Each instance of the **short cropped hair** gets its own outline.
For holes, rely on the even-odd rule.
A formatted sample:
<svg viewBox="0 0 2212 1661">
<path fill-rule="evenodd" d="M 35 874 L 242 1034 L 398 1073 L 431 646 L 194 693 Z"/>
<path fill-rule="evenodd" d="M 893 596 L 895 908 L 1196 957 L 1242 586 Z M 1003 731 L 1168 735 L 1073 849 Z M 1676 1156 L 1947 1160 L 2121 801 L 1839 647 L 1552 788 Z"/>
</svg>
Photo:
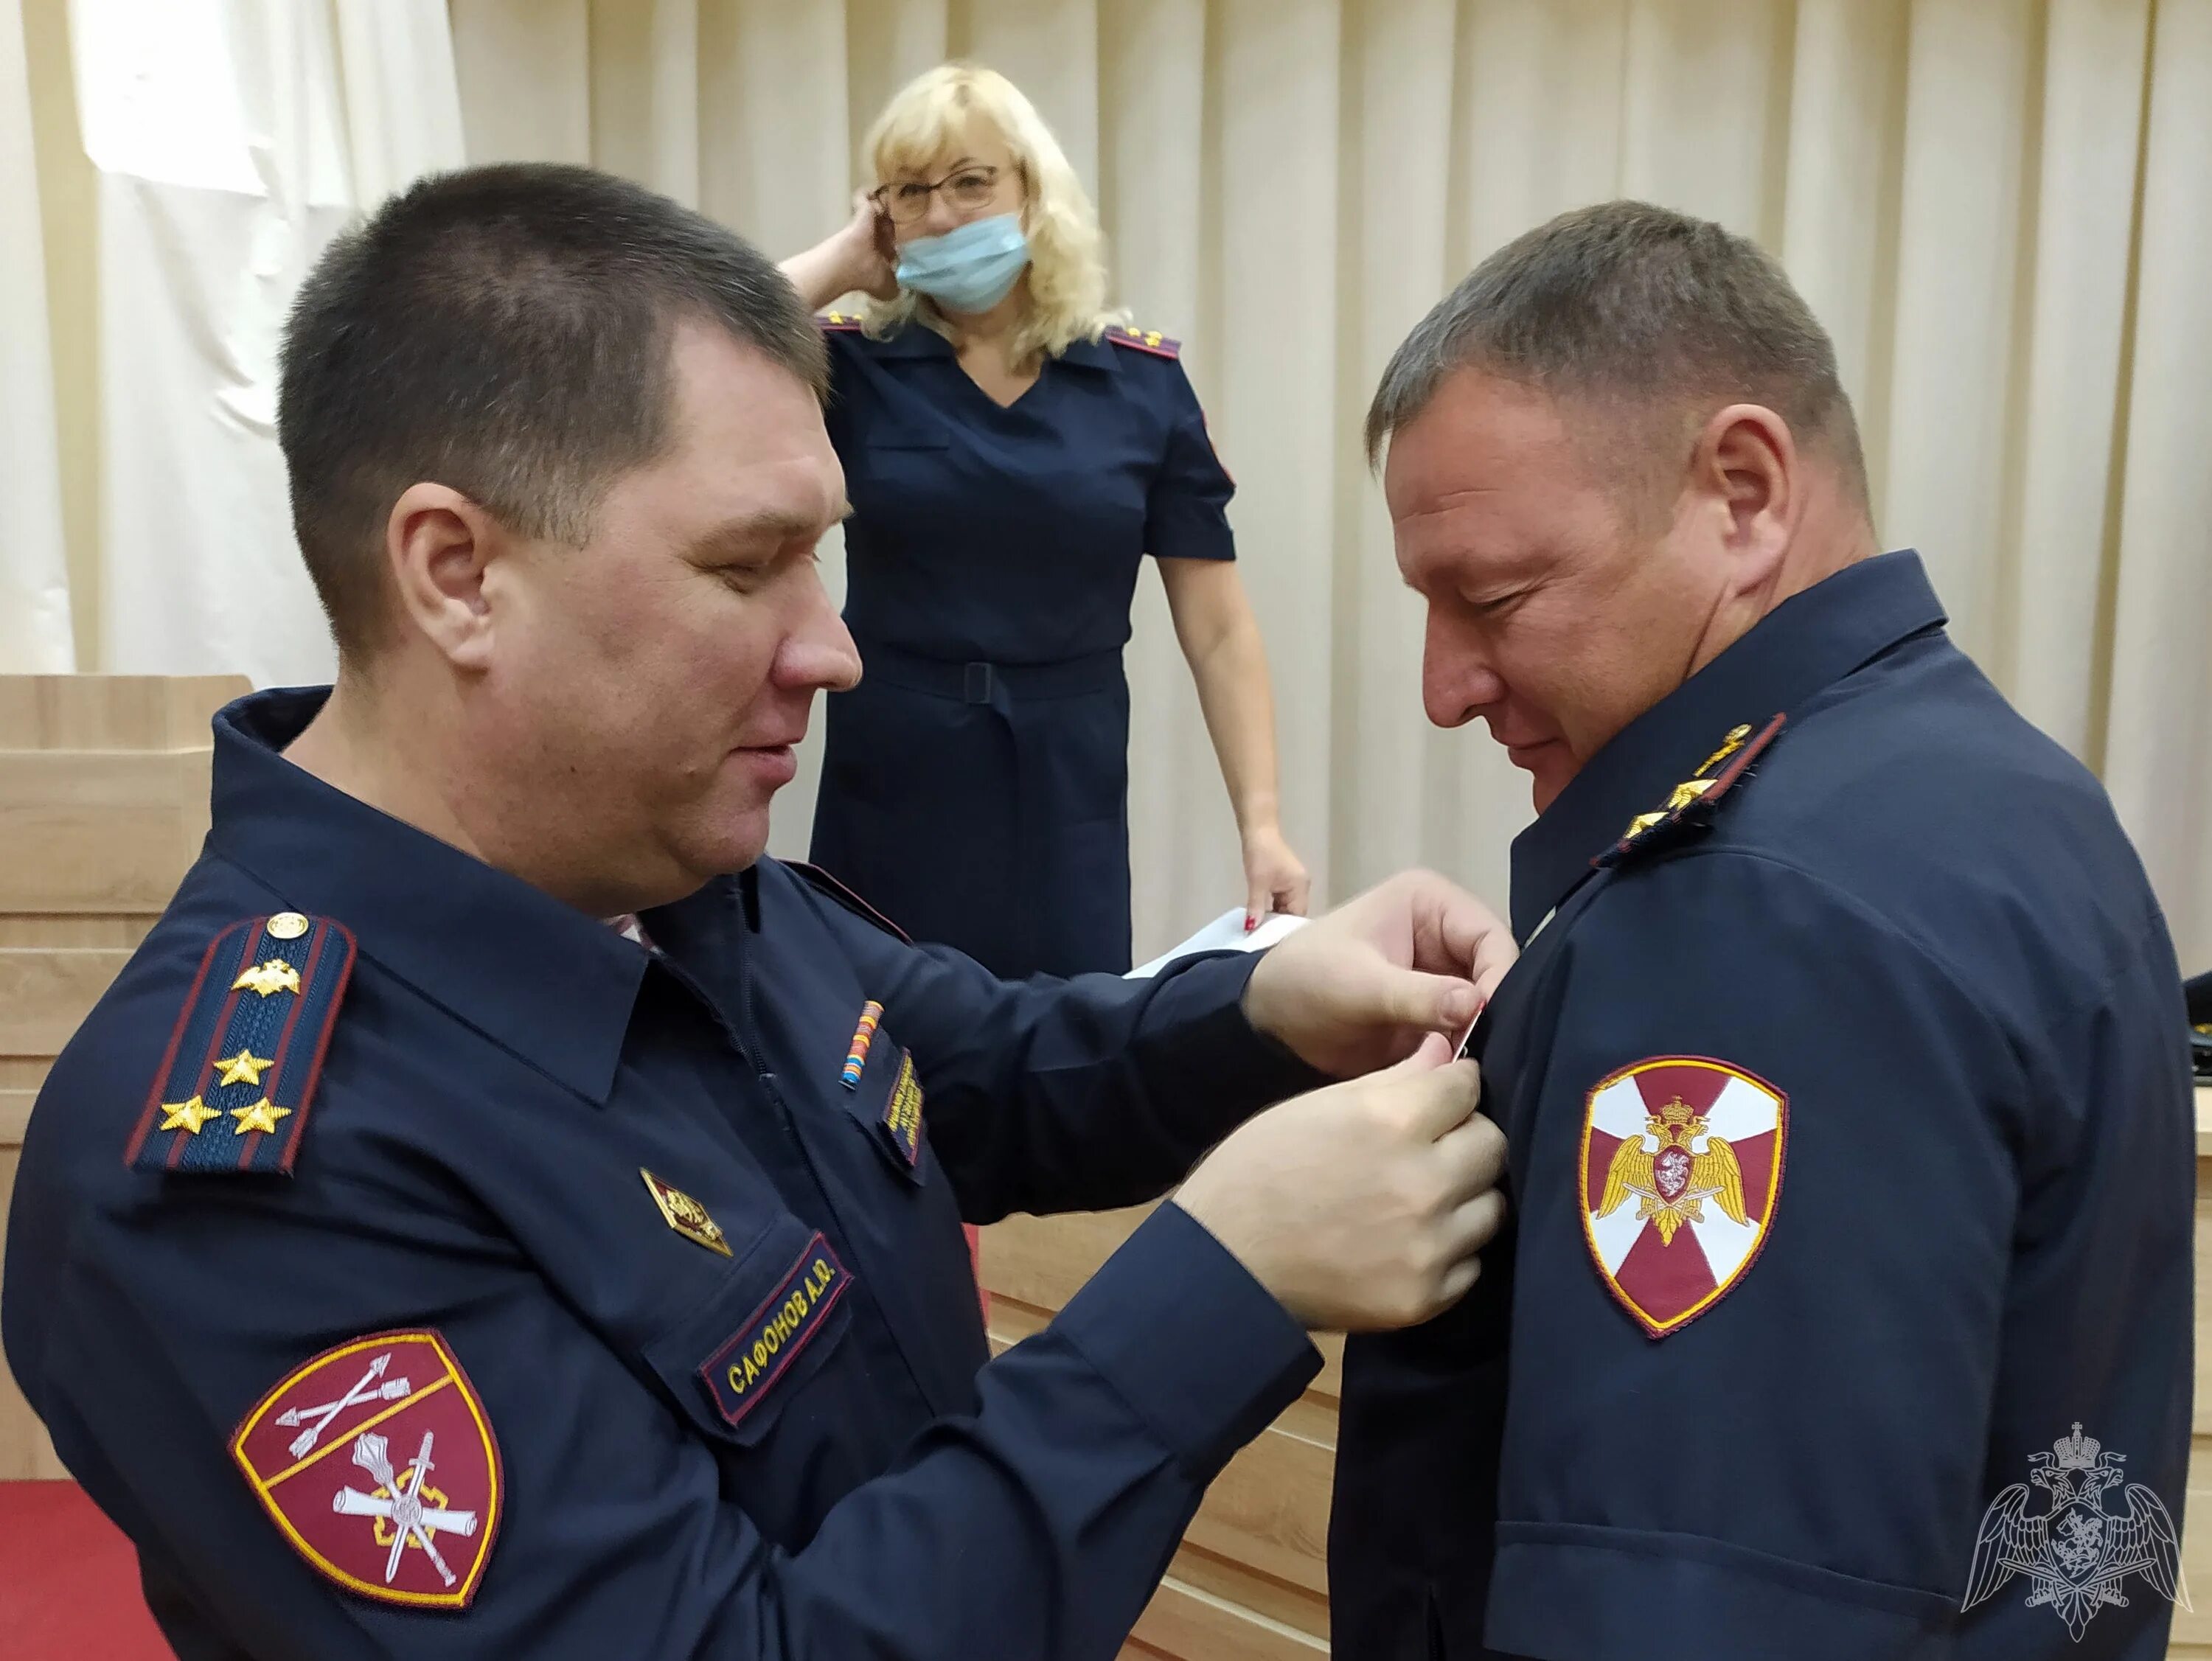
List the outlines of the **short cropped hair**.
<svg viewBox="0 0 2212 1661">
<path fill-rule="evenodd" d="M 673 331 L 686 318 L 720 326 L 825 397 L 827 358 L 816 324 L 778 267 L 733 233 L 643 187 L 585 167 L 515 163 L 464 170 L 422 179 L 331 244 L 298 294 L 282 348 L 277 433 L 288 468 L 295 532 L 344 660 L 358 660 L 386 637 L 391 622 L 381 545 L 396 499 L 416 482 L 438 482 L 465 494 L 520 535 L 584 543 L 603 494 L 618 475 L 663 455 L 672 440 Z"/>
<path fill-rule="evenodd" d="M 1487 258 L 1417 325 L 1388 364 L 1367 415 L 1364 436 L 1370 465 L 1378 460 L 1387 439 L 1425 409 L 1449 375 L 1465 368 L 1660 423 L 1645 435 L 1658 445 L 1698 429 L 1717 409 L 1740 401 L 1769 407 L 1785 420 L 1798 444 L 1824 449 L 1863 508 L 1867 498 L 1865 470 L 1855 417 L 1839 378 L 1832 343 L 1777 261 L 1754 244 L 1712 223 L 1641 202 L 1616 201 L 1569 212 L 1522 235 Z M 1642 456 L 1647 469 L 1672 458 Z"/>
</svg>

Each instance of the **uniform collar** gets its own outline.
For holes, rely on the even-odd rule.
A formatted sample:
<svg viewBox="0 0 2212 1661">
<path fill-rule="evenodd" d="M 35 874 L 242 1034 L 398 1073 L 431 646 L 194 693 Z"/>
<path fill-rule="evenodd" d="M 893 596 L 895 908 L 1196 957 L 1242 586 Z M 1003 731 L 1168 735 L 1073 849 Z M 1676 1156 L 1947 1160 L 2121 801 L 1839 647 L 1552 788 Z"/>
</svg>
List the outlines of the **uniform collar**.
<svg viewBox="0 0 2212 1661">
<path fill-rule="evenodd" d="M 1120 373 L 1121 360 L 1119 351 L 1103 336 L 1097 340 L 1078 339 L 1071 343 L 1060 355 L 1060 361 L 1113 373 Z"/>
<path fill-rule="evenodd" d="M 1590 861 L 1620 838 L 1631 817 L 1658 805 L 1739 724 L 1757 729 L 1911 636 L 1945 622 L 1944 614 L 1917 553 L 1907 549 L 1859 561 L 1784 602 L 1709 664 L 1625 728 L 1583 767 L 1540 816 L 1516 839 L 1511 850 L 1511 913 L 1515 936 L 1524 943 L 1543 918 L 1590 870 Z"/>
<path fill-rule="evenodd" d="M 596 1104 L 607 1100 L 648 955 L 613 929 L 536 888 L 322 782 L 280 755 L 323 706 L 328 688 L 265 692 L 237 700 L 215 717 L 210 849 L 270 889 L 276 906 L 343 922 L 356 937 L 362 954 L 523 1059 Z"/>
<path fill-rule="evenodd" d="M 872 348 L 872 356 L 886 359 L 918 358 L 953 359 L 954 354 L 951 341 L 921 322 L 909 322 L 891 335 L 878 339 L 864 336 Z"/>
<path fill-rule="evenodd" d="M 951 361 L 955 356 L 951 343 L 923 323 L 911 321 L 894 334 L 872 344 L 874 355 L 880 359 L 940 359 Z M 1095 341 L 1078 338 L 1060 355 L 1056 361 L 1110 373 L 1119 373 L 1121 366 L 1115 348 L 1103 337 Z"/>
</svg>

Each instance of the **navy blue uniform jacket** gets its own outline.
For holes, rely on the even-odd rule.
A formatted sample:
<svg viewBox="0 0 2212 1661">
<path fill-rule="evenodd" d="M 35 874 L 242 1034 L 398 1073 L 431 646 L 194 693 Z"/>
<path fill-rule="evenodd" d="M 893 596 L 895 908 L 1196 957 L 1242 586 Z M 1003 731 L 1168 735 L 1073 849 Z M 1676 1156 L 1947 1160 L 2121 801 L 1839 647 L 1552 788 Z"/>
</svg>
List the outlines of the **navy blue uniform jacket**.
<svg viewBox="0 0 2212 1661">
<path fill-rule="evenodd" d="M 860 686 L 826 700 L 826 743 L 810 856 L 923 940 L 951 943 L 1006 977 L 1126 970 L 1132 961 L 1127 802 L 1130 696 L 1121 659 L 1143 557 L 1229 561 L 1236 553 L 1224 509 L 1233 491 L 1173 342 L 1116 327 L 1046 359 L 1030 390 L 1002 409 L 961 369 L 950 341 L 918 323 L 878 342 L 834 314 L 825 327 L 833 379 L 827 421 L 854 510 L 846 527 L 848 621 L 866 670 Z"/>
<path fill-rule="evenodd" d="M 72 1472 L 137 1545 L 149 1604 L 182 1656 L 206 1657 L 1109 1658 L 1118 1651 L 1211 1476 L 1304 1387 L 1319 1358 L 1290 1317 L 1191 1218 L 1163 1205 L 1045 1331 L 989 1361 L 960 1223 L 1156 1196 L 1233 1122 L 1312 1078 L 1240 1014 L 1249 961 L 1200 960 L 1152 982 L 1004 985 L 950 950 L 914 948 L 773 861 L 641 918 L 650 948 L 325 786 L 280 757 L 322 694 L 252 697 L 217 717 L 213 831 L 175 901 L 58 1063 L 30 1120 L 9 1235 L 3 1325 L 8 1360 Z M 357 949 L 309 1104 L 299 1070 L 349 933 Z M 180 1010 L 249 1025 L 191 1028 L 169 1054 Z"/>
<path fill-rule="evenodd" d="M 1526 947 L 1479 1030 L 1487 1110 L 1507 1132 L 1515 1226 L 1466 1304 L 1425 1329 L 1348 1344 L 1332 1553 L 1332 1621 L 1338 1653 L 1356 1661 L 1461 1661 L 1496 1652 L 1551 1661 L 1972 1661 L 2162 1657 L 2172 1606 L 2150 1572 L 2111 1573 L 2183 1515 L 2191 1399 L 2193 1131 L 2174 954 L 2142 870 L 2096 781 L 2014 711 L 1952 642 L 1916 555 L 1869 559 L 1792 598 L 1598 753 L 1513 847 L 1513 926 Z M 2014 1526 L 2020 1559 L 2044 1552 L 2045 1579 L 1976 1549 Z"/>
</svg>

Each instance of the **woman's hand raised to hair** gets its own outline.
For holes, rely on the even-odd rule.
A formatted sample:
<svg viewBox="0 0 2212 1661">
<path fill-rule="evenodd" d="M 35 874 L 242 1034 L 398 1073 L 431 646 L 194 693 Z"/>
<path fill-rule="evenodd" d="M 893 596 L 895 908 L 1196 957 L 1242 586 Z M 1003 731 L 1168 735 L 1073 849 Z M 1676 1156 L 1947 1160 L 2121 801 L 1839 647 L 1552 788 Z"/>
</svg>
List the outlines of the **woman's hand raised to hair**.
<svg viewBox="0 0 2212 1661">
<path fill-rule="evenodd" d="M 812 247 L 781 262 L 781 267 L 810 310 L 819 310 L 843 294 L 860 291 L 878 299 L 894 299 L 899 291 L 896 276 L 896 254 L 890 223 L 866 192 L 855 192 L 854 217 L 844 226 Z"/>
<path fill-rule="evenodd" d="M 886 300 L 896 298 L 900 289 L 896 276 L 896 258 L 891 223 L 866 191 L 855 191 L 852 220 L 836 234 L 843 245 L 844 268 L 851 279 L 847 291 L 863 291 L 874 298 Z"/>
</svg>

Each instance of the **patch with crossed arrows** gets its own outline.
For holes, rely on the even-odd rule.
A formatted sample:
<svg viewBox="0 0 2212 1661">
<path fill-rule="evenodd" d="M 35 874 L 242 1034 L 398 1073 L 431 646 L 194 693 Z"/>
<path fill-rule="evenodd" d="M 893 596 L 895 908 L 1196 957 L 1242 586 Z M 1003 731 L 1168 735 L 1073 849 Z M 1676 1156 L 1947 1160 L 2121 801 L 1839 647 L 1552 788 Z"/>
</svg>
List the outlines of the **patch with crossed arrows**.
<svg viewBox="0 0 2212 1661">
<path fill-rule="evenodd" d="M 472 1600 L 490 1555 L 504 1500 L 496 1441 L 482 1402 L 440 1333 L 424 1330 L 375 1334 L 327 1350 L 295 1369 L 254 1405 L 233 1436 L 230 1452 L 268 1512 L 291 1543 L 317 1570 L 352 1591 L 382 1601 L 426 1608 L 465 1608 Z"/>
</svg>

